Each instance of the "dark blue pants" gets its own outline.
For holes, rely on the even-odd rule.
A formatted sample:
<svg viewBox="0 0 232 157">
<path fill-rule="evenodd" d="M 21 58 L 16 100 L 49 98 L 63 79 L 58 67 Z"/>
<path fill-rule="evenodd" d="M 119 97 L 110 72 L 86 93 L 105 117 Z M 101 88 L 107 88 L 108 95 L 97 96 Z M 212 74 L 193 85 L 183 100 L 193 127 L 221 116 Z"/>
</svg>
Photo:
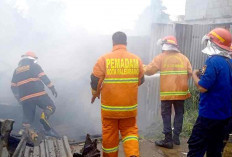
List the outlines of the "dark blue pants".
<svg viewBox="0 0 232 157">
<path fill-rule="evenodd" d="M 161 101 L 161 113 L 163 121 L 163 132 L 166 136 L 168 134 L 172 134 L 171 120 L 172 104 L 174 107 L 175 113 L 174 122 L 173 127 L 174 125 L 174 131 L 173 129 L 174 134 L 175 134 L 179 136 L 180 132 L 181 134 L 183 121 L 184 109 L 184 100 L 169 100 L 165 101 Z"/>
<path fill-rule="evenodd" d="M 36 106 L 44 110 L 45 114 L 49 116 L 54 113 L 56 108 L 53 101 L 51 99 L 48 95 L 45 95 L 30 99 L 29 99 L 25 101 L 21 102 L 23 109 L 23 124 L 31 124 L 33 123 L 35 118 Z"/>
<path fill-rule="evenodd" d="M 226 126 L 228 123 L 228 119 L 224 120 L 217 120 L 209 119 L 199 116 L 198 117 L 193 128 L 192 133 L 188 141 L 189 147 L 188 157 L 203 157 L 206 152 L 207 156 L 208 157 L 220 157 L 222 156 L 223 144 L 223 140 L 225 136 L 225 130 Z"/>
</svg>

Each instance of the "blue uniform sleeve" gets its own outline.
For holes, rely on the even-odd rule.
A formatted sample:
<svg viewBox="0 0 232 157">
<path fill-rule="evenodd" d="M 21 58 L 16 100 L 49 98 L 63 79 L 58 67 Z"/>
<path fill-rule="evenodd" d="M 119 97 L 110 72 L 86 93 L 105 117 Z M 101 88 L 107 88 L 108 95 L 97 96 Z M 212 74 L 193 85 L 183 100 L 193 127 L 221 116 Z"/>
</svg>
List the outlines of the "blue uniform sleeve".
<svg viewBox="0 0 232 157">
<path fill-rule="evenodd" d="M 208 90 L 210 88 L 214 85 L 216 78 L 216 68 L 214 66 L 214 64 L 213 64 L 211 59 L 208 59 L 207 61 L 206 59 L 205 70 L 198 83 L 199 85 Z"/>
</svg>

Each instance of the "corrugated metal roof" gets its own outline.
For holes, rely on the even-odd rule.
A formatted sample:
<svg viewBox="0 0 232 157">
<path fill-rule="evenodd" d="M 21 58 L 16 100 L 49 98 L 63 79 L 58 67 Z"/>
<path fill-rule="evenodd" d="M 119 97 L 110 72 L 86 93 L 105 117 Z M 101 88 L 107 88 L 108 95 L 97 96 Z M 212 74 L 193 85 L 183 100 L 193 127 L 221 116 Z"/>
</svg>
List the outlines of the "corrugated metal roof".
<svg viewBox="0 0 232 157">
<path fill-rule="evenodd" d="M 59 139 L 53 138 L 49 138 L 45 139 L 37 146 L 32 147 L 26 146 L 26 141 L 27 141 L 25 137 L 22 138 L 20 142 L 13 155 L 13 157 L 71 157 L 73 156 L 71 152 L 70 146 L 68 142 L 68 139 L 65 135 L 63 138 Z"/>
</svg>

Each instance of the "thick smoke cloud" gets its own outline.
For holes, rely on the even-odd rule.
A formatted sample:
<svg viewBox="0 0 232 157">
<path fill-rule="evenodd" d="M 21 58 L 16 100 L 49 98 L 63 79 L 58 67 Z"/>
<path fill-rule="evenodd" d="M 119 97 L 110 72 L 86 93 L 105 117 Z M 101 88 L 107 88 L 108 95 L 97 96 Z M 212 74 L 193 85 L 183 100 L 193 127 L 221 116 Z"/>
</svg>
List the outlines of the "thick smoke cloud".
<svg viewBox="0 0 232 157">
<path fill-rule="evenodd" d="M 110 36 L 102 36 L 100 41 L 96 36 L 88 34 L 88 32 L 81 28 L 77 28 L 71 31 L 69 29 L 65 24 L 62 15 L 64 8 L 63 3 L 58 1 L 49 1 L 44 0 L 40 1 L 32 1 L 28 4 L 30 9 L 25 13 L 15 6 L 14 1 L 0 1 L 0 13 L 1 19 L 0 31 L 1 29 L 0 46 L 1 53 L 0 62 L 0 82 L 1 86 L 0 91 L 0 104 L 18 105 L 11 92 L 10 89 L 11 78 L 14 70 L 17 66 L 21 55 L 27 51 L 34 51 L 39 57 L 39 63 L 55 85 L 59 94 L 57 99 L 53 99 L 57 105 L 57 110 L 51 121 L 61 134 L 63 133 L 67 133 L 73 137 L 89 132 L 95 134 L 101 132 L 100 123 L 100 109 L 99 102 L 91 105 L 90 102 L 91 95 L 89 81 L 90 83 L 89 75 L 91 74 L 92 68 L 98 57 L 111 49 L 111 41 Z M 49 90 L 48 93 L 52 96 Z"/>
<path fill-rule="evenodd" d="M 16 101 L 10 89 L 12 74 L 18 63 L 21 55 L 27 51 L 34 51 L 39 58 L 38 62 L 55 86 L 58 92 L 58 98 L 54 99 L 49 90 L 47 91 L 55 102 L 57 109 L 56 113 L 51 118 L 51 123 L 61 135 L 65 134 L 72 138 L 77 139 L 87 133 L 94 134 L 101 134 L 100 101 L 98 100 L 93 104 L 90 103 L 91 96 L 90 85 L 90 75 L 93 67 L 98 57 L 110 51 L 112 47 L 111 39 L 111 35 L 97 35 L 89 32 L 82 27 L 72 26 L 68 23 L 64 16 L 67 10 L 66 6 L 63 0 L 32 0 L 28 1 L 24 0 L 0 0 L 0 48 L 0 104 L 4 104 L 14 106 L 21 112 L 20 106 Z M 142 58 L 145 63 L 148 63 L 149 37 L 141 37 L 130 36 L 128 40 L 128 49 Z M 151 112 L 151 108 L 145 107 L 145 103 L 149 102 L 146 92 L 149 91 L 149 84 L 145 85 L 141 88 L 139 104 L 144 105 L 139 107 L 139 121 L 145 128 L 150 122 L 148 121 L 154 117 L 154 112 Z M 11 113 L 4 112 L 7 118 L 16 118 L 15 130 L 19 129 L 21 120 L 21 113 L 10 108 Z M 149 115 L 144 117 L 146 111 L 149 111 Z M 41 110 L 38 110 L 38 117 Z M 12 113 L 13 111 L 18 113 Z"/>
</svg>

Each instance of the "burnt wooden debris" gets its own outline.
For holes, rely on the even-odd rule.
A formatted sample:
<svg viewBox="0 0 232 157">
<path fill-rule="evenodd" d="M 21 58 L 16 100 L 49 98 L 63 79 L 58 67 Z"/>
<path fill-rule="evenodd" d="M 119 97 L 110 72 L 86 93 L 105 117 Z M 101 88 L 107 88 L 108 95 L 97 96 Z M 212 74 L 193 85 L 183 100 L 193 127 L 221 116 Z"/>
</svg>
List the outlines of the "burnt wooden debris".
<svg viewBox="0 0 232 157">
<path fill-rule="evenodd" d="M 14 120 L 10 119 L 5 120 L 1 119 L 0 120 L 0 157 L 9 157 L 8 147 L 8 143 L 11 131 L 12 131 L 13 127 Z"/>
<path fill-rule="evenodd" d="M 84 146 L 80 152 L 81 153 L 75 153 L 74 152 L 73 157 L 100 157 L 100 152 L 97 148 L 97 139 L 96 139 L 92 141 L 89 134 L 87 134 Z"/>
</svg>

